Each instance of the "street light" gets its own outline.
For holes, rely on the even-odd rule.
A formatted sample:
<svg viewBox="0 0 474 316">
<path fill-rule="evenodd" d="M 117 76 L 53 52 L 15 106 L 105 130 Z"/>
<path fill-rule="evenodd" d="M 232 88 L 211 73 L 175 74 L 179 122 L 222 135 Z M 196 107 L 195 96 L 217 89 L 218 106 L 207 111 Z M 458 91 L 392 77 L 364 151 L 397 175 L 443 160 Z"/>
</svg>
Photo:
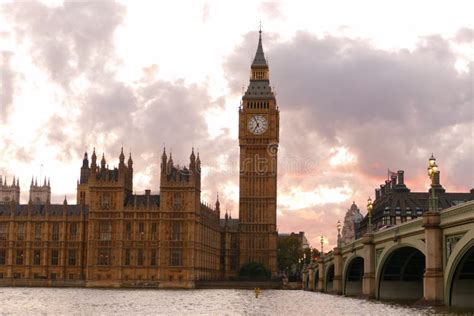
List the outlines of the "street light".
<svg viewBox="0 0 474 316">
<path fill-rule="evenodd" d="M 430 177 L 431 181 L 431 195 L 429 198 L 429 210 L 432 211 L 438 211 L 438 204 L 437 197 L 436 195 L 434 185 L 435 187 L 435 180 L 439 172 L 435 157 L 434 158 L 433 153 L 430 158 L 429 157 L 427 172 L 428 170 L 428 176 Z"/>
<path fill-rule="evenodd" d="M 368 233 L 372 233 L 372 216 L 373 204 L 371 198 L 369 197 L 367 201 L 368 220 L 368 224 L 367 229 Z"/>
<path fill-rule="evenodd" d="M 340 247 L 341 247 L 341 225 L 340 220 L 338 220 L 336 225 L 338 234 L 337 235 L 337 246 Z"/>
</svg>

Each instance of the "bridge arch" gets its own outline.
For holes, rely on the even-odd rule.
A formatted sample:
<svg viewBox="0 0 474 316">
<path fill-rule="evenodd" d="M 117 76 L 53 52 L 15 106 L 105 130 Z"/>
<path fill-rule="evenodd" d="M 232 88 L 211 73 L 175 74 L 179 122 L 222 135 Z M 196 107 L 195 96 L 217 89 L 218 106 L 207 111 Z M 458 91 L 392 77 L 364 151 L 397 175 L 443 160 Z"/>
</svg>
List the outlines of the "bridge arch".
<svg viewBox="0 0 474 316">
<path fill-rule="evenodd" d="M 474 296 L 474 230 L 469 231 L 471 232 L 466 233 L 460 241 L 455 246 L 448 260 L 445 272 L 445 302 L 450 306 L 474 308 L 474 302 L 472 299 Z"/>
<path fill-rule="evenodd" d="M 362 281 L 364 273 L 364 260 L 362 256 L 358 255 L 354 255 L 347 259 L 343 272 L 343 294 L 347 296 L 355 296 L 363 294 L 362 289 Z"/>
<path fill-rule="evenodd" d="M 399 300 L 418 300 L 423 298 L 423 278 L 425 267 L 425 257 L 424 250 L 418 246 L 410 244 L 399 244 L 387 250 L 381 260 L 377 268 L 376 289 L 376 296 L 378 299 Z"/>
<path fill-rule="evenodd" d="M 327 268 L 325 272 L 326 272 L 325 283 L 325 291 L 328 292 L 332 292 L 333 290 L 333 285 L 335 269 L 333 262 Z"/>
<path fill-rule="evenodd" d="M 318 285 L 319 273 L 319 269 L 315 269 L 314 273 L 313 282 L 313 288 L 314 290 L 318 290 Z"/>
</svg>

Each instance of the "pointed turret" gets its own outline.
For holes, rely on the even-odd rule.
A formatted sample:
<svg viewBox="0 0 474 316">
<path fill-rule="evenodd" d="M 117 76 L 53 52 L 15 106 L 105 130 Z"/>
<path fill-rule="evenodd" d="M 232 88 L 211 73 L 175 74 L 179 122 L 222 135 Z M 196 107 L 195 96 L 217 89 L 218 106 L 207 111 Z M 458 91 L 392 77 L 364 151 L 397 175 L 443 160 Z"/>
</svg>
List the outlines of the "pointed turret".
<svg viewBox="0 0 474 316">
<path fill-rule="evenodd" d="M 201 162 L 199 154 L 199 152 L 197 153 L 196 164 L 196 170 L 199 171 L 200 171 L 201 167 Z"/>
<path fill-rule="evenodd" d="M 104 169 L 105 169 L 106 165 L 106 163 L 105 154 L 103 153 L 101 161 L 101 168 Z"/>
<path fill-rule="evenodd" d="M 190 156 L 190 160 L 189 169 L 193 171 L 195 170 L 196 164 L 196 158 L 194 152 L 194 148 L 192 148 L 192 151 Z"/>
<path fill-rule="evenodd" d="M 47 185 L 46 180 L 46 176 L 44 179 L 43 187 L 46 187 Z"/>
<path fill-rule="evenodd" d="M 19 188 L 19 178 L 17 178 L 16 186 Z"/>
<path fill-rule="evenodd" d="M 33 187 L 34 185 L 34 177 L 32 176 L 30 187 Z"/>
<path fill-rule="evenodd" d="M 68 204 L 67 200 L 67 196 L 65 195 L 63 203 L 63 205 L 67 205 Z"/>
<path fill-rule="evenodd" d="M 260 28 L 259 33 L 259 39 L 256 53 L 254 59 L 252 63 L 252 69 L 254 66 L 259 67 L 264 66 L 268 66 L 267 62 L 265 58 L 263 49 L 262 40 L 262 32 Z"/>
<path fill-rule="evenodd" d="M 133 166 L 133 162 L 131 152 L 129 154 L 128 164 L 127 162 L 129 168 L 131 168 Z"/>
<path fill-rule="evenodd" d="M 216 211 L 220 211 L 220 207 L 219 194 L 217 194 L 217 197 L 215 205 L 215 209 Z"/>
<path fill-rule="evenodd" d="M 88 182 L 89 177 L 90 173 L 88 157 L 87 150 L 84 155 L 83 162 L 83 164 L 80 171 L 80 178 L 78 182 L 78 184 L 83 184 Z M 48 188 L 49 186 L 49 177 L 48 179 Z M 91 165 L 91 168 L 96 168 Z"/>
<path fill-rule="evenodd" d="M 84 168 L 88 168 L 89 166 L 88 156 L 87 151 L 86 151 L 84 155 L 83 162 L 83 163 L 82 167 Z"/>
<path fill-rule="evenodd" d="M 171 168 L 172 168 L 174 164 L 173 165 L 172 152 L 170 152 L 170 154 L 168 162 L 168 166 Z"/>
<path fill-rule="evenodd" d="M 97 157 L 95 152 L 95 148 L 94 146 L 93 151 L 91 158 L 91 169 L 94 170 L 95 170 L 97 166 L 97 161 L 96 163 Z"/>
<path fill-rule="evenodd" d="M 119 166 L 120 166 L 124 165 L 125 157 L 123 151 L 123 147 L 121 147 L 121 152 L 119 156 Z"/>
<path fill-rule="evenodd" d="M 163 152 L 161 158 L 161 171 L 162 175 L 164 175 L 166 170 L 167 162 L 167 156 L 166 151 L 164 146 L 163 148 Z"/>
</svg>

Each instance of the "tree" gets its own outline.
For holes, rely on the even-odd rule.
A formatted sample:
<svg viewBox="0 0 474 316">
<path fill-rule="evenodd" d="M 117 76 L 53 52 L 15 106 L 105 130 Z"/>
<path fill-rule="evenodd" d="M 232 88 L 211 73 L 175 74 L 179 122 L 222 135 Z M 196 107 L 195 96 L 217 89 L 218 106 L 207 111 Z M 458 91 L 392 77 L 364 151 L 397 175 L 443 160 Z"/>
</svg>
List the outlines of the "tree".
<svg viewBox="0 0 474 316">
<path fill-rule="evenodd" d="M 266 268 L 263 264 L 255 262 L 248 262 L 242 266 L 239 272 L 239 277 L 249 279 L 269 279 L 271 276 L 271 271 Z"/>
<path fill-rule="evenodd" d="M 312 260 L 314 260 L 320 256 L 320 252 L 318 249 L 314 248 L 306 248 L 304 251 L 304 262 L 305 264 L 309 264 Z"/>
<path fill-rule="evenodd" d="M 290 271 L 294 265 L 297 265 L 299 260 L 303 257 L 303 251 L 301 241 L 297 236 L 280 236 L 278 239 L 277 255 L 278 265 L 278 269 L 281 271 Z"/>
</svg>

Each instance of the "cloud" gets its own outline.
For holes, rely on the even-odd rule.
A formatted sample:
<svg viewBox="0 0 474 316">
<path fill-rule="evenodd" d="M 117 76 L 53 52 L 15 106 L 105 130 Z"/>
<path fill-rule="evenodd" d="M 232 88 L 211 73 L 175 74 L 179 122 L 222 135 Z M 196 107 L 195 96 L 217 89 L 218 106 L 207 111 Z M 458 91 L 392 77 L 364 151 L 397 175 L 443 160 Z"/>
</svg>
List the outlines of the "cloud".
<svg viewBox="0 0 474 316">
<path fill-rule="evenodd" d="M 135 164 L 136 187 L 140 190 L 150 186 L 156 191 L 159 186 L 159 166 L 163 143 L 167 146 L 168 152 L 172 149 L 175 163 L 188 164 L 192 145 L 199 148 L 204 166 L 215 162 L 221 152 L 219 145 L 225 144 L 228 134 L 218 137 L 218 143 L 208 142 L 207 125 L 204 116 L 206 109 L 213 107 L 222 107 L 223 99 L 212 100 L 208 94 L 206 85 L 188 85 L 184 80 L 170 81 L 155 79 L 160 66 L 155 64 L 143 68 L 143 77 L 136 82 L 124 82 L 117 80 L 117 70 L 121 62 L 116 56 L 113 36 L 118 26 L 122 24 L 126 11 L 122 5 L 112 2 L 75 2 L 67 1 L 62 5 L 50 7 L 38 2 L 7 4 L 7 17 L 14 27 L 15 34 L 29 50 L 35 65 L 39 67 L 63 90 L 62 111 L 51 116 L 39 132 L 45 136 L 48 146 L 55 147 L 56 159 L 62 161 L 72 161 L 95 146 L 99 154 L 104 150 L 108 163 L 112 166 L 117 163 L 121 145 L 132 150 Z M 217 192 L 217 183 L 209 187 Z"/>
<path fill-rule="evenodd" d="M 24 43 L 31 43 L 30 52 L 34 62 L 47 70 L 51 79 L 68 88 L 72 81 L 81 74 L 86 73 L 92 79 L 100 77 L 105 67 L 113 67 L 114 48 L 112 44 L 114 32 L 117 26 L 122 23 L 125 12 L 124 6 L 112 1 L 88 2 L 66 1 L 61 5 L 52 7 L 33 1 L 2 4 L 7 19 L 12 22 L 15 33 L 20 41 Z"/>
<path fill-rule="evenodd" d="M 2 51 L 0 56 L 1 60 L 0 65 L 0 123 L 5 124 L 7 121 L 9 112 L 12 105 L 13 98 L 15 90 L 15 83 L 17 75 L 13 70 L 11 64 L 11 58 L 13 53 L 8 51 Z"/>
<path fill-rule="evenodd" d="M 366 40 L 335 37 L 319 38 L 301 31 L 290 42 L 276 43 L 263 39 L 270 61 L 271 79 L 277 90 L 277 96 L 281 111 L 282 131 L 282 146 L 293 146 L 294 140 L 300 144 L 291 151 L 300 153 L 326 142 L 326 149 L 342 145 L 347 146 L 358 159 L 363 172 L 373 176 L 382 174 L 386 167 L 409 169 L 413 173 L 417 172 L 409 167 L 425 162 L 427 153 L 436 152 L 448 161 L 454 153 L 444 151 L 442 145 L 437 142 L 446 128 L 459 124 L 473 124 L 471 83 L 472 69 L 467 73 L 458 73 L 454 67 L 456 57 L 447 40 L 437 36 L 423 37 L 413 51 L 403 50 L 391 52 L 377 49 Z M 246 52 L 251 51 L 248 45 L 253 42 L 247 36 L 243 47 L 239 47 L 226 63 L 226 72 L 232 90 L 237 93 L 237 78 L 244 77 L 245 70 L 238 66 Z M 469 179 L 455 179 L 467 186 Z M 311 136 L 300 139 L 296 136 L 302 134 Z M 381 163 L 379 168 L 373 168 L 375 162 Z M 464 144 L 469 148 L 473 144 Z"/>
<path fill-rule="evenodd" d="M 210 14 L 210 5 L 208 1 L 206 1 L 203 6 L 202 11 L 202 22 L 205 23 L 208 21 Z"/>
<path fill-rule="evenodd" d="M 455 39 L 458 43 L 470 43 L 474 42 L 474 29 L 470 28 L 460 28 L 456 34 Z"/>
<path fill-rule="evenodd" d="M 383 180 L 387 169 L 405 169 L 407 181 L 411 181 L 414 190 L 425 190 L 428 181 L 425 175 L 425 164 L 430 154 L 434 152 L 439 161 L 444 183 L 448 191 L 459 190 L 465 191 L 473 186 L 472 177 L 466 176 L 474 174 L 474 144 L 472 140 L 474 122 L 472 84 L 473 68 L 467 72 L 457 72 L 455 66 L 457 54 L 452 50 L 450 40 L 437 35 L 420 38 L 417 46 L 412 50 L 385 51 L 374 47 L 368 40 L 329 36 L 320 38 L 305 32 L 299 32 L 289 41 L 280 42 L 275 35 L 264 33 L 264 50 L 269 61 L 271 83 L 276 87 L 277 99 L 281 112 L 281 159 L 288 157 L 312 157 L 318 165 L 314 173 L 281 174 L 279 185 L 279 196 L 287 196 L 295 187 L 311 196 L 317 194 L 321 183 L 340 191 L 347 182 L 352 191 L 343 202 L 323 206 L 328 219 L 337 222 L 336 213 L 349 207 L 352 199 L 364 201 Z M 246 77 L 247 69 L 240 66 L 249 62 L 255 49 L 256 33 L 248 33 L 226 62 L 224 67 L 231 91 L 236 94 L 240 93 L 241 79 Z M 296 204 L 284 211 L 280 199 L 279 227 L 284 230 L 296 228 L 291 217 L 307 210 Z M 350 161 L 342 159 L 340 164 L 334 164 L 334 154 L 340 148 L 344 148 L 344 157 L 351 157 Z M 315 227 L 307 227 L 310 235 L 324 228 L 316 222 L 312 222 Z M 312 210 L 322 209 L 313 205 Z M 458 34 L 466 34 L 466 29 Z"/>
<path fill-rule="evenodd" d="M 281 4 L 277 2 L 262 2 L 258 11 L 264 12 L 264 14 L 271 18 L 275 19 L 279 18 L 283 18 L 283 15 L 281 11 Z"/>
</svg>

